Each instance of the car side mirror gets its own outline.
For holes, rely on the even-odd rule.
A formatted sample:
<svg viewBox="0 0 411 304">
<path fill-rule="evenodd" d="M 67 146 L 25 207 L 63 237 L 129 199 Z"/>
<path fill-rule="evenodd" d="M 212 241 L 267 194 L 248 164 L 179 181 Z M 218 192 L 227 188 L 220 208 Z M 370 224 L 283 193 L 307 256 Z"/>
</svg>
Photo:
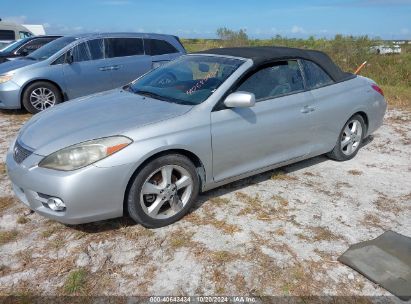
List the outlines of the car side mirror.
<svg viewBox="0 0 411 304">
<path fill-rule="evenodd" d="M 243 92 L 239 91 L 241 92 L 235 92 L 228 95 L 224 101 L 224 105 L 229 108 L 236 108 L 253 107 L 255 104 L 255 95 L 252 93 L 247 92 Z"/>
</svg>

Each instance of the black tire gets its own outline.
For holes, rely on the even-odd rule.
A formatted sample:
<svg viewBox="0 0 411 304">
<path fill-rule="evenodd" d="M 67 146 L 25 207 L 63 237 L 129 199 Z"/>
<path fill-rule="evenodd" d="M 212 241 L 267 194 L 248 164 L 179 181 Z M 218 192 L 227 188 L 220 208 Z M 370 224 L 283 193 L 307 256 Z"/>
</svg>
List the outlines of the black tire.
<svg viewBox="0 0 411 304">
<path fill-rule="evenodd" d="M 53 105 L 45 105 L 43 110 L 49 107 L 53 106 L 62 102 L 63 101 L 63 97 L 59 88 L 55 85 L 49 82 L 43 81 L 39 81 L 31 84 L 25 89 L 22 98 L 22 104 L 25 109 L 29 112 L 33 114 L 35 114 L 41 112 L 42 110 L 41 108 L 37 108 L 33 105 L 31 101 L 31 94 L 37 90 L 44 89 L 50 91 L 54 96 L 54 101 Z"/>
<path fill-rule="evenodd" d="M 127 207 L 129 215 L 133 220 L 147 228 L 157 228 L 169 225 L 181 219 L 185 215 L 186 215 L 196 201 L 199 192 L 200 180 L 196 169 L 193 163 L 185 156 L 177 154 L 171 154 L 158 157 L 145 165 L 134 178 L 130 187 L 127 198 Z M 190 175 L 192 179 L 192 190 L 191 195 L 188 201 L 178 213 L 168 218 L 164 219 L 153 218 L 146 213 L 143 208 L 140 199 L 142 188 L 147 179 L 155 172 L 163 167 L 169 165 L 180 166 L 186 170 Z"/>
<path fill-rule="evenodd" d="M 364 120 L 361 115 L 357 114 L 355 114 L 345 123 L 340 133 L 335 146 L 332 151 L 326 155 L 332 159 L 339 161 L 346 161 L 351 159 L 355 157 L 360 149 L 361 147 L 362 140 L 363 140 L 366 133 L 366 126 Z M 360 144 L 358 146 L 352 153 L 348 155 L 344 153 L 342 148 L 341 146 L 341 142 L 343 138 L 345 128 L 354 120 L 358 121 L 361 125 L 362 131 Z"/>
</svg>

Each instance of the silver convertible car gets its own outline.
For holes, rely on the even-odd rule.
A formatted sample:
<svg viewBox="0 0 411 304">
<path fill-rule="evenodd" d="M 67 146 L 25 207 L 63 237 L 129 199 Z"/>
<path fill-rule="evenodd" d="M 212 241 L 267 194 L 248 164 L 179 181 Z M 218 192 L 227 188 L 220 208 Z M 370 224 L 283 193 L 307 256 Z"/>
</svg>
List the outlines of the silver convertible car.
<svg viewBox="0 0 411 304">
<path fill-rule="evenodd" d="M 183 56 L 142 76 L 125 87 L 89 96 L 51 108 L 35 116 L 24 126 L 7 154 L 7 168 L 16 196 L 27 206 L 40 214 L 67 224 L 76 224 L 118 217 L 127 212 L 136 222 L 151 228 L 165 226 L 182 218 L 192 207 L 199 193 L 239 179 L 325 153 L 337 161 L 349 160 L 357 154 L 363 139 L 382 125 L 386 104 L 382 91 L 372 80 L 344 72 L 323 52 L 277 47 L 216 49 Z"/>
</svg>

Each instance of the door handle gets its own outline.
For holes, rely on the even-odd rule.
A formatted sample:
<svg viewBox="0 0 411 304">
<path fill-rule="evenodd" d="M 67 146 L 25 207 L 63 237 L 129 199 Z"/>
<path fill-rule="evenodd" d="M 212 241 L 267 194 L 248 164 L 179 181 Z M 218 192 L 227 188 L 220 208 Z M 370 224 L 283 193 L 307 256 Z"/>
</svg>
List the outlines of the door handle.
<svg viewBox="0 0 411 304">
<path fill-rule="evenodd" d="M 110 70 L 110 67 L 100 67 L 99 70 L 102 71 L 106 71 Z"/>
<path fill-rule="evenodd" d="M 110 69 L 113 70 L 117 70 L 121 67 L 118 65 L 114 65 L 116 66 L 111 66 Z"/>
<path fill-rule="evenodd" d="M 315 111 L 315 108 L 311 107 L 306 105 L 307 106 L 305 106 L 301 109 L 301 113 L 307 114 L 308 113 Z"/>
</svg>

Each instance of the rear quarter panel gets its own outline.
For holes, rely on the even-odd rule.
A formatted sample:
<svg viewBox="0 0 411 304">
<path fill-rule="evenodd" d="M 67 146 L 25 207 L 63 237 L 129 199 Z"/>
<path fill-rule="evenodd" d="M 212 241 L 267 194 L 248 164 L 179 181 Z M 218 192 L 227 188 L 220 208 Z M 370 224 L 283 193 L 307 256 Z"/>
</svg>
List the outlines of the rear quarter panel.
<svg viewBox="0 0 411 304">
<path fill-rule="evenodd" d="M 352 79 L 310 91 L 314 97 L 314 106 L 315 110 L 312 114 L 313 124 L 313 141 L 312 154 L 320 154 L 328 152 L 332 150 L 336 143 L 340 132 L 345 124 L 352 115 L 359 112 L 365 113 L 368 123 L 367 136 L 381 126 L 386 107 L 385 99 L 371 88 L 371 81 L 363 77 L 358 76 Z"/>
</svg>

